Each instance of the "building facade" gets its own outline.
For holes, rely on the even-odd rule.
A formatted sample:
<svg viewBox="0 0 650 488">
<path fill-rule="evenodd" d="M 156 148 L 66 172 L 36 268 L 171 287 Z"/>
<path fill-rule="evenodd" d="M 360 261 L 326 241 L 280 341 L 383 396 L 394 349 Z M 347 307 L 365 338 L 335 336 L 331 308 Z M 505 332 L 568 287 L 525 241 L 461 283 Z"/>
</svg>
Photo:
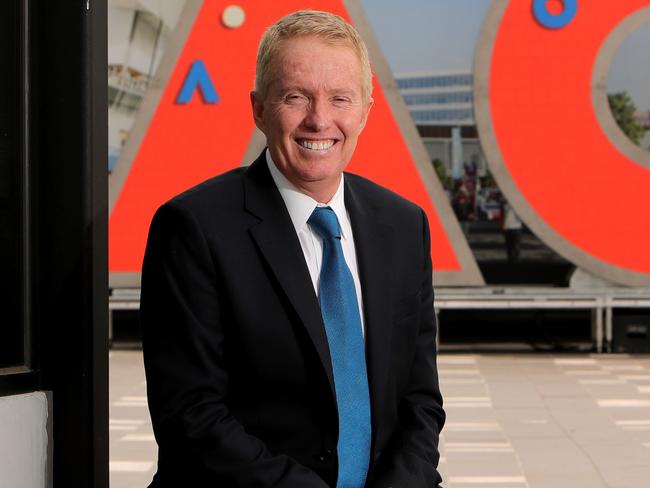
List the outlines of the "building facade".
<svg viewBox="0 0 650 488">
<path fill-rule="evenodd" d="M 485 175 L 487 171 L 486 161 L 482 153 L 475 125 L 473 109 L 473 75 L 466 71 L 430 71 L 426 72 L 400 73 L 395 75 L 398 88 L 417 128 L 432 161 L 438 160 L 443 164 L 449 175 L 456 179 L 460 178 L 466 165 L 472 166 L 481 175 Z"/>
</svg>

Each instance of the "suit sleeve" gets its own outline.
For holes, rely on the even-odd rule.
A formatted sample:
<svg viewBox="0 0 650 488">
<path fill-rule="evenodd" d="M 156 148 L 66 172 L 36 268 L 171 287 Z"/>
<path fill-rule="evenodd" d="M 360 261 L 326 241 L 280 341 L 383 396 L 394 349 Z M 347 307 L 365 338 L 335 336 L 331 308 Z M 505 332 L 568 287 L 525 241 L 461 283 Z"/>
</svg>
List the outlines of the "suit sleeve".
<svg viewBox="0 0 650 488">
<path fill-rule="evenodd" d="M 372 488 L 423 488 L 440 487 L 441 477 L 437 470 L 440 455 L 438 450 L 439 435 L 445 420 L 445 415 L 442 405 L 442 397 L 439 387 L 436 363 L 436 341 L 437 327 L 433 304 L 432 267 L 430 255 L 430 235 L 426 215 L 422 211 L 423 247 L 424 260 L 422 270 L 419 331 L 407 389 L 399 404 L 399 425 L 387 447 L 379 458 Z"/>
<path fill-rule="evenodd" d="M 326 488 L 327 484 L 315 473 L 288 456 L 272 454 L 260 439 L 250 435 L 228 410 L 228 370 L 224 360 L 224 329 L 221 319 L 219 276 L 205 237 L 195 217 L 179 204 L 169 203 L 159 209 L 152 221 L 142 270 L 141 319 L 144 358 L 150 411 L 155 435 L 161 451 L 171 451 L 198 463 L 214 486 L 234 486 L 300 488 Z M 182 463 L 173 456 L 164 462 Z"/>
</svg>

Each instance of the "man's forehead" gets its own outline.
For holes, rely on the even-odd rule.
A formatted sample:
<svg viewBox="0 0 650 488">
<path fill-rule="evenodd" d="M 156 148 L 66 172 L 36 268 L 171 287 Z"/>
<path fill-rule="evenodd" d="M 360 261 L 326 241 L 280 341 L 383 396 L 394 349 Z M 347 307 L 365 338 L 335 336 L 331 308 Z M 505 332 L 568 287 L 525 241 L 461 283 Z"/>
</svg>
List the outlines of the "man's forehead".
<svg viewBox="0 0 650 488">
<path fill-rule="evenodd" d="M 294 87 L 299 88 L 316 80 L 323 81 L 331 89 L 354 91 L 361 88 L 362 81 L 361 64 L 352 48 L 347 46 L 330 44 L 312 36 L 307 38 L 301 37 L 292 38 L 289 42 L 283 40 L 283 45 L 279 46 L 275 54 L 271 70 L 273 74 L 271 83 L 284 89 Z M 325 57 L 317 55 L 325 53 L 314 52 L 314 47 L 317 52 L 321 47 L 328 51 Z M 350 78 L 354 79 L 355 83 L 350 83 Z"/>
<path fill-rule="evenodd" d="M 347 46 L 330 44 L 320 40 L 297 38 L 293 41 L 283 42 L 276 51 L 273 62 L 276 68 L 289 68 L 298 71 L 321 71 L 345 69 L 360 72 L 361 64 L 356 54 L 351 47 Z"/>
<path fill-rule="evenodd" d="M 313 49 L 323 49 L 329 51 L 330 56 L 351 57 L 358 61 L 358 57 L 352 45 L 334 40 L 323 39 L 313 35 L 307 36 L 296 36 L 287 38 L 279 41 L 274 52 L 270 54 L 276 58 L 290 56 L 292 52 Z"/>
</svg>

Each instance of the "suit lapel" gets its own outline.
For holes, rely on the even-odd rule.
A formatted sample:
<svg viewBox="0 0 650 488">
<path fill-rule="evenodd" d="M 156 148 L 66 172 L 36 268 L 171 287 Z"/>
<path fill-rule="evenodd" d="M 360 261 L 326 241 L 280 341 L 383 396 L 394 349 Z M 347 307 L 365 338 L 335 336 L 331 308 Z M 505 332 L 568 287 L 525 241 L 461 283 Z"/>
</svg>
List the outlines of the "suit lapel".
<svg viewBox="0 0 650 488">
<path fill-rule="evenodd" d="M 313 288 L 302 250 L 286 207 L 267 168 L 264 152 L 249 168 L 244 177 L 245 205 L 248 211 L 259 218 L 260 222 L 249 229 L 252 237 L 304 326 L 318 354 L 330 384 L 332 394 L 335 399 L 333 376 L 328 344 L 318 301 Z M 345 183 L 345 204 L 350 216 L 358 262 L 363 301 L 366 335 L 366 354 L 372 410 L 373 438 L 381 427 L 381 412 L 389 366 L 391 331 L 390 309 L 391 299 L 390 284 L 391 255 L 394 249 L 392 228 L 378 221 L 372 207 L 363 197 L 363 192 L 346 178 Z"/>
<path fill-rule="evenodd" d="M 247 170 L 244 177 L 245 204 L 247 210 L 261 219 L 259 223 L 250 228 L 250 234 L 264 257 L 286 296 L 304 325 L 318 354 L 330 384 L 331 390 L 334 396 L 333 374 L 327 339 L 318 302 L 299 241 L 284 202 L 269 172 L 263 153 Z"/>
<path fill-rule="evenodd" d="M 368 366 L 369 384 L 372 409 L 373 438 L 381 427 L 381 410 L 385 393 L 385 386 L 388 376 L 391 334 L 390 306 L 391 300 L 390 284 L 391 255 L 394 249 L 393 242 L 393 228 L 378 221 L 370 205 L 364 201 L 362 192 L 353 185 L 350 178 L 346 178 L 345 197 L 346 207 L 350 216 L 359 268 L 365 319 L 366 341 L 366 357 Z"/>
</svg>

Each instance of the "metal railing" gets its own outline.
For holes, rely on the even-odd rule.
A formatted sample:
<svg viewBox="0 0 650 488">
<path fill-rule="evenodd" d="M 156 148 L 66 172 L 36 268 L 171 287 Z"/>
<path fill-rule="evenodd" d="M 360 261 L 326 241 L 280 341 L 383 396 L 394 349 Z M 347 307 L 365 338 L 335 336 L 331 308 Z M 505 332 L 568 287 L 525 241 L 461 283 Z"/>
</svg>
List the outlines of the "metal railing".
<svg viewBox="0 0 650 488">
<path fill-rule="evenodd" d="M 611 352 L 613 336 L 613 311 L 617 308 L 650 308 L 650 289 L 620 288 L 585 290 L 575 290 L 567 288 L 533 287 L 484 287 L 480 288 L 436 288 L 435 308 L 437 313 L 441 310 L 465 310 L 478 309 L 495 310 L 574 309 L 591 310 L 592 330 L 592 338 L 596 352 Z M 118 310 L 139 310 L 140 288 L 117 288 L 112 290 L 109 299 L 109 340 L 113 339 L 113 311 Z"/>
</svg>

